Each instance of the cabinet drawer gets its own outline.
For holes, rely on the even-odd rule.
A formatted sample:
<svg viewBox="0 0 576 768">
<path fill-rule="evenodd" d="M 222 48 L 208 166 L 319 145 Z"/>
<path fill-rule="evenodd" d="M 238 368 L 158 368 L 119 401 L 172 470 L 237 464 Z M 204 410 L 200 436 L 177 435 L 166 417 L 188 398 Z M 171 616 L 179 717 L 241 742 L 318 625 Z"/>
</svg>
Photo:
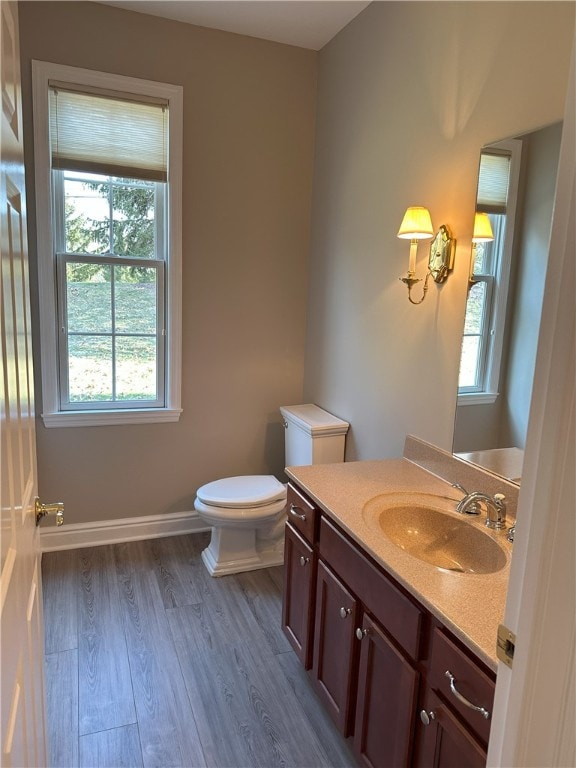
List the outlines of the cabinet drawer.
<svg viewBox="0 0 576 768">
<path fill-rule="evenodd" d="M 320 524 L 320 554 L 331 566 L 362 602 L 366 608 L 386 629 L 403 650 L 413 659 L 418 659 L 424 614 L 421 608 L 398 589 L 386 575 L 373 564 L 326 518 L 322 516 Z"/>
<path fill-rule="evenodd" d="M 290 483 L 288 483 L 287 496 L 288 512 L 287 510 L 288 519 L 292 525 L 309 543 L 314 544 L 316 537 L 316 529 L 318 513 L 316 507 L 295 487 Z"/>
<path fill-rule="evenodd" d="M 435 628 L 433 634 L 429 682 L 430 686 L 442 695 L 445 700 L 466 722 L 486 744 L 489 736 L 495 688 L 495 680 L 487 675 L 479 665 L 453 642 L 443 630 Z M 487 718 L 483 712 L 473 709 L 479 706 L 489 713 Z M 453 678 L 453 685 L 457 693 L 452 690 L 450 678 L 447 674 L 448 671 Z M 473 705 L 469 707 L 457 694 Z"/>
</svg>

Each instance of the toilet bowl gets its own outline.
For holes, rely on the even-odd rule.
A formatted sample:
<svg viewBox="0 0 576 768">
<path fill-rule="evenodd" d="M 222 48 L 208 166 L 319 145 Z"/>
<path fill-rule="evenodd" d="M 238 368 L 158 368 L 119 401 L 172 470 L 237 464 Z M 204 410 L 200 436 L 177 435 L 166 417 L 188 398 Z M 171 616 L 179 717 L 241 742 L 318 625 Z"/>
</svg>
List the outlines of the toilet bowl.
<svg viewBox="0 0 576 768">
<path fill-rule="evenodd" d="M 210 544 L 202 553 L 203 562 L 213 577 L 283 564 L 283 531 L 286 515 L 286 487 L 272 475 L 257 475 L 224 478 L 207 484 L 198 489 L 194 506 L 201 519 L 212 528 Z"/>
<path fill-rule="evenodd" d="M 198 489 L 194 505 L 199 517 L 211 528 L 211 543 L 202 553 L 202 559 L 211 576 L 218 576 L 280 565 L 284 556 L 284 529 L 286 520 L 287 502 L 286 486 L 271 474 L 230 477 L 207 483 Z M 288 466 L 343 461 L 345 436 L 349 425 L 315 405 L 281 406 L 285 434 L 285 458 Z"/>
</svg>

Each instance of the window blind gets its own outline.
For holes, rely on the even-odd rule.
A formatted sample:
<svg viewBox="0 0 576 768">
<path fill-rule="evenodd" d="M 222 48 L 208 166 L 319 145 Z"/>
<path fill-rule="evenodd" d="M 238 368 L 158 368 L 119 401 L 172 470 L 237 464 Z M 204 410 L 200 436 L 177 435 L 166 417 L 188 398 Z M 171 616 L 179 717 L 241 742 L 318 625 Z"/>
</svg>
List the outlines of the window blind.
<svg viewBox="0 0 576 768">
<path fill-rule="evenodd" d="M 167 181 L 167 154 L 168 104 L 161 102 L 146 102 L 123 96 L 72 90 L 52 83 L 49 94 L 51 155 L 53 168 L 80 171 L 155 181 Z"/>
<path fill-rule="evenodd" d="M 476 211 L 497 214 L 506 214 L 509 182 L 511 156 L 505 153 L 481 152 Z"/>
</svg>

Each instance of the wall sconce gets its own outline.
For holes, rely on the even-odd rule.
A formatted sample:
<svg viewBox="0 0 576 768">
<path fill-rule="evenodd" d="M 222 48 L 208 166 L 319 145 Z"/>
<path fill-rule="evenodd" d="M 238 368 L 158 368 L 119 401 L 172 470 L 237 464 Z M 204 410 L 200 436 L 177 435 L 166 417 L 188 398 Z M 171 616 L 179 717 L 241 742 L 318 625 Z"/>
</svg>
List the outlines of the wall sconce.
<svg viewBox="0 0 576 768">
<path fill-rule="evenodd" d="M 474 267 L 476 258 L 477 244 L 490 242 L 494 240 L 494 236 L 490 220 L 487 213 L 479 212 L 475 212 L 474 225 L 472 240 L 472 254 L 469 281 L 469 288 L 476 282 L 474 276 Z"/>
<path fill-rule="evenodd" d="M 456 241 L 453 239 L 447 226 L 442 224 L 435 236 L 428 208 L 417 206 L 407 208 L 397 236 L 402 239 L 410 239 L 410 251 L 408 272 L 407 277 L 398 278 L 408 286 L 408 300 L 415 305 L 423 302 L 428 289 L 428 282 L 431 275 L 436 283 L 442 283 L 447 279 L 448 273 L 453 267 L 454 253 Z M 421 278 L 415 278 L 416 259 L 418 240 L 434 238 L 430 247 L 428 266 L 428 271 L 424 280 L 423 293 L 421 299 L 415 302 L 411 295 L 411 291 L 415 283 L 421 282 Z"/>
</svg>

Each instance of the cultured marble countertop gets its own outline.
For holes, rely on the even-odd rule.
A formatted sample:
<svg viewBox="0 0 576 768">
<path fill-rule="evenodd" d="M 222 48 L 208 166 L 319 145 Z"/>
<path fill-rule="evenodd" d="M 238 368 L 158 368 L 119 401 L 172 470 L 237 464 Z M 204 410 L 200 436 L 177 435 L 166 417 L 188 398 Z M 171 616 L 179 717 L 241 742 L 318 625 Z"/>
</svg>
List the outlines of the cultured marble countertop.
<svg viewBox="0 0 576 768">
<path fill-rule="evenodd" d="M 524 451 L 515 447 L 504 448 L 462 453 L 458 453 L 457 456 L 465 460 L 479 465 L 492 472 L 510 480 L 510 481 L 519 483 L 521 479 L 524 455 Z"/>
<path fill-rule="evenodd" d="M 505 532 L 488 530 L 484 524 L 485 518 L 464 518 L 472 525 L 477 525 L 498 541 L 506 555 L 506 565 L 498 572 L 487 574 L 460 573 L 441 570 L 410 555 L 390 541 L 385 534 L 366 521 L 363 516 L 363 507 L 368 501 L 381 494 L 404 492 L 430 493 L 454 499 L 454 505 L 445 499 L 446 510 L 453 510 L 462 495 L 448 483 L 406 459 L 364 461 L 294 467 L 288 467 L 286 471 L 289 477 L 314 500 L 321 509 L 338 524 L 421 603 L 450 630 L 493 671 L 497 670 L 496 644 L 497 628 L 503 619 L 509 574 L 512 545 L 507 541 Z M 459 519 L 463 519 L 460 514 L 454 513 Z"/>
</svg>

